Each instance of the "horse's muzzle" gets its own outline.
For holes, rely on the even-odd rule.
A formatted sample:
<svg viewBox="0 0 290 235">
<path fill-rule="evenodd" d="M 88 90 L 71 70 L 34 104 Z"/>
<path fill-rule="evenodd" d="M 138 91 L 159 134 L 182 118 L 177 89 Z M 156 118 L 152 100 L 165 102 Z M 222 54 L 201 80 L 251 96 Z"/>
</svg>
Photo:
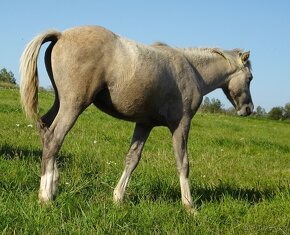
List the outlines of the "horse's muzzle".
<svg viewBox="0 0 290 235">
<path fill-rule="evenodd" d="M 251 102 L 250 104 L 243 105 L 241 109 L 237 111 L 237 114 L 240 116 L 248 116 L 253 112 L 254 106 Z"/>
</svg>

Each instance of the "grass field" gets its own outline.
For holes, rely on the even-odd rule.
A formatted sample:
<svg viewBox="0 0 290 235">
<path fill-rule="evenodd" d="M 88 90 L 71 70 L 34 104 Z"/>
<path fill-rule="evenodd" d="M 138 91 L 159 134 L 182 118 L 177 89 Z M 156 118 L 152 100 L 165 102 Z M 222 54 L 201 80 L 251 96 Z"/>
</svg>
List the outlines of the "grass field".
<svg viewBox="0 0 290 235">
<path fill-rule="evenodd" d="M 38 191 L 40 176 L 40 158 L 41 152 L 38 132 L 33 123 L 28 122 L 20 110 L 18 89 L 0 89 L 0 233 L 5 234 L 185 234 L 290 234 L 290 123 L 260 119 L 198 113 L 193 120 L 189 139 L 190 173 L 192 193 L 199 212 L 197 216 L 187 213 L 181 205 L 179 184 L 169 130 L 161 127 L 153 130 L 145 147 L 142 159 L 133 176 L 125 196 L 125 203 L 121 206 L 114 206 L 112 199 L 113 189 L 122 173 L 124 160 L 129 144 L 134 124 L 114 119 L 102 113 L 93 107 L 89 107 L 80 117 L 66 139 L 58 158 L 60 173 L 59 196 L 50 206 L 43 206 L 38 203 Z M 40 110 L 43 114 L 53 101 L 53 93 L 44 92 L 40 94 Z"/>
</svg>

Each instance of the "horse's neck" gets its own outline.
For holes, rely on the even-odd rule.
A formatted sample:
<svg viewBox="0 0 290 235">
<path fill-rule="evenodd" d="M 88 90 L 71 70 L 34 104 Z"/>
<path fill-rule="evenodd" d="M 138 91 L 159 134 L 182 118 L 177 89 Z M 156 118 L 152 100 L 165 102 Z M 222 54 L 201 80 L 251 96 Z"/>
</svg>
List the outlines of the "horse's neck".
<svg viewBox="0 0 290 235">
<path fill-rule="evenodd" d="M 198 51 L 194 50 L 184 50 L 184 53 L 187 58 L 192 64 L 197 71 L 198 75 L 198 80 L 202 94 L 205 95 L 214 90 L 223 86 L 226 82 L 231 70 L 229 62 L 226 59 L 219 55 L 212 55 L 202 52 Z"/>
</svg>

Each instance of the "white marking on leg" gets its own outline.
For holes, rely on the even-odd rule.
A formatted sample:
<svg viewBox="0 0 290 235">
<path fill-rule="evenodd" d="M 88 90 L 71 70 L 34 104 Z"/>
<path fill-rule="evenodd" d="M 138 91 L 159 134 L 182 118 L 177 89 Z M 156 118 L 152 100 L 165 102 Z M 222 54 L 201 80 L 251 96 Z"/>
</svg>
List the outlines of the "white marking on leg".
<svg viewBox="0 0 290 235">
<path fill-rule="evenodd" d="M 53 173 L 53 172 L 54 171 L 48 171 L 43 175 L 41 177 L 41 181 L 40 186 L 39 197 L 40 201 L 45 202 L 52 200 L 53 197 L 52 192 Z"/>
<path fill-rule="evenodd" d="M 47 164 L 45 174 L 41 176 L 40 188 L 39 193 L 39 197 L 40 201 L 45 202 L 51 201 L 55 195 L 57 190 L 57 184 L 59 176 L 58 169 L 57 171 L 56 163 L 52 163 L 53 160 L 50 160 Z"/>
<path fill-rule="evenodd" d="M 187 207 L 192 207 L 192 197 L 190 191 L 189 182 L 188 178 L 187 178 L 181 174 L 180 177 L 181 194 L 182 198 L 182 203 Z"/>
<path fill-rule="evenodd" d="M 119 203 L 123 201 L 125 189 L 126 189 L 130 176 L 130 174 L 128 174 L 126 170 L 125 170 L 122 175 L 117 185 L 114 190 L 114 198 L 113 198 L 115 203 Z"/>
</svg>

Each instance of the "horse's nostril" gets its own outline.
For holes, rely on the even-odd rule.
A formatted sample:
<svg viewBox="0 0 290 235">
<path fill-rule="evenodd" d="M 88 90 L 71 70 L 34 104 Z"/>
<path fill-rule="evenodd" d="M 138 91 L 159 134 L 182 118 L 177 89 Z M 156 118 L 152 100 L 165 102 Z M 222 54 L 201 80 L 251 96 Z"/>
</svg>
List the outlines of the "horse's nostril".
<svg viewBox="0 0 290 235">
<path fill-rule="evenodd" d="M 250 107 L 246 107 L 246 111 L 247 115 L 250 115 L 251 113 L 252 112 Z"/>
</svg>

